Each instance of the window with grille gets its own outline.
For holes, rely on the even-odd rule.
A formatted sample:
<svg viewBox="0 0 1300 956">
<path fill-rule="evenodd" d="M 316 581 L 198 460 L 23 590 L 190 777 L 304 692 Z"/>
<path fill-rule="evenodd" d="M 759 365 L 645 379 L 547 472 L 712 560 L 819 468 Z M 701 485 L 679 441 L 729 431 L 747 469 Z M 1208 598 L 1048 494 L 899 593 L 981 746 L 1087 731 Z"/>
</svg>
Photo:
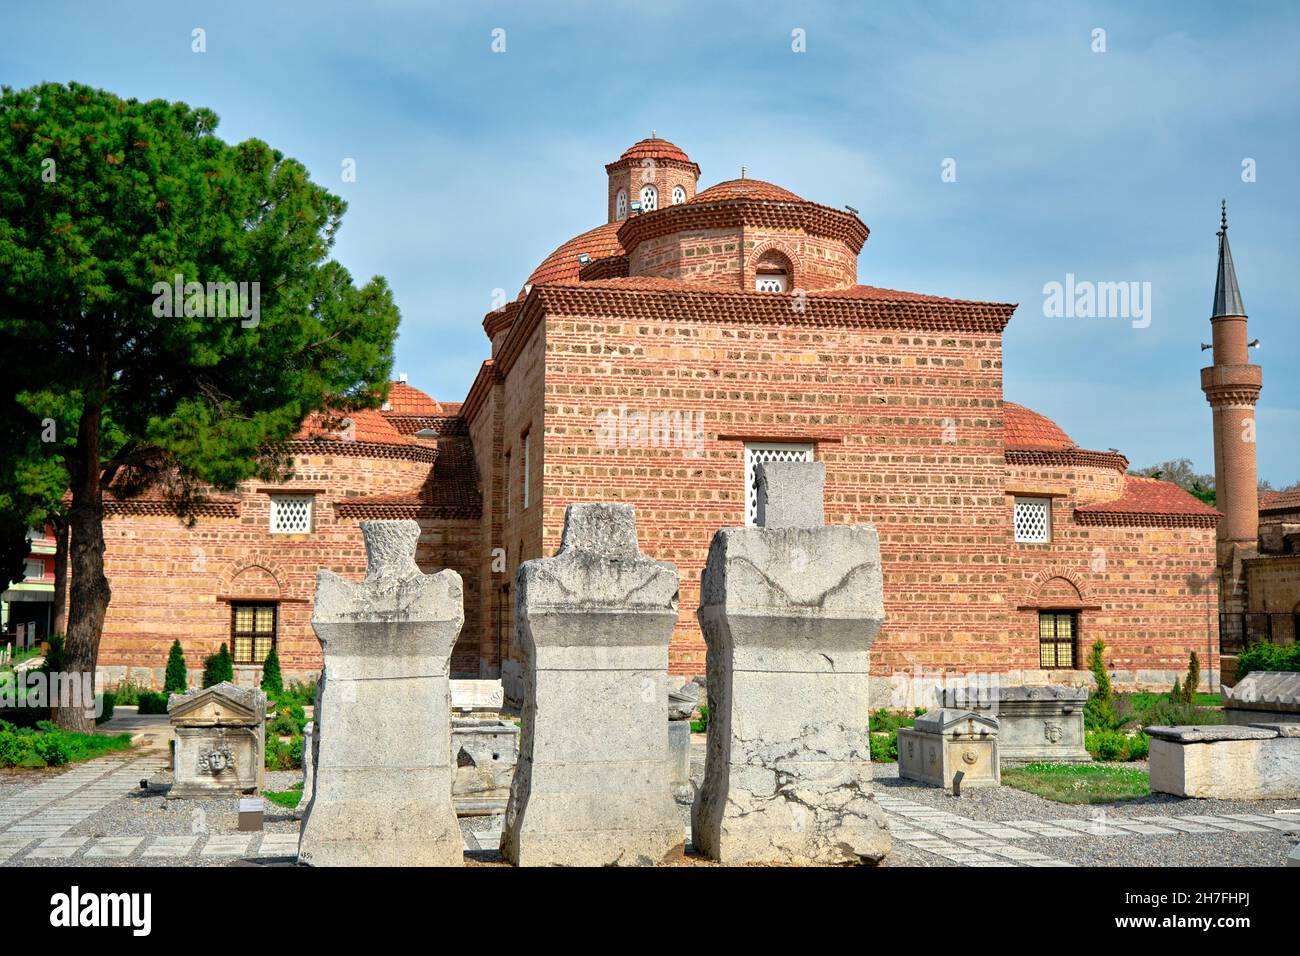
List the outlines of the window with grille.
<svg viewBox="0 0 1300 956">
<path fill-rule="evenodd" d="M 270 529 L 271 533 L 309 533 L 312 529 L 312 521 L 313 499 L 311 495 L 271 495 Z"/>
<path fill-rule="evenodd" d="M 1051 498 L 1036 498 L 1016 497 L 1014 505 L 1014 538 L 1016 542 L 1035 543 L 1046 543 L 1051 541 Z"/>
<path fill-rule="evenodd" d="M 41 560 L 29 560 L 25 561 L 25 568 L 24 575 L 26 580 L 43 579 L 45 576 L 45 562 Z"/>
<path fill-rule="evenodd" d="M 681 204 L 686 201 L 686 194 L 684 188 L 680 186 L 675 186 L 672 192 L 672 201 L 673 205 Z"/>
<path fill-rule="evenodd" d="M 754 526 L 757 516 L 757 490 L 755 465 L 764 462 L 813 462 L 813 446 L 809 443 L 745 443 L 746 519 L 746 526 Z"/>
<path fill-rule="evenodd" d="M 522 509 L 528 509 L 530 502 L 530 478 L 529 474 L 530 444 L 530 433 L 526 431 L 523 435 L 521 441 L 522 499 Z"/>
<path fill-rule="evenodd" d="M 759 292 L 785 292 L 787 287 L 787 276 L 784 274 L 761 274 L 756 277 L 756 282 L 755 289 Z"/>
<path fill-rule="evenodd" d="M 1075 668 L 1076 618 L 1074 612 L 1039 612 L 1040 669 L 1071 669 Z"/>
<path fill-rule="evenodd" d="M 652 185 L 645 185 L 641 191 L 641 207 L 643 212 L 648 212 L 657 209 L 657 189 Z"/>
<path fill-rule="evenodd" d="M 628 198 L 626 190 L 620 189 L 617 194 L 616 199 L 616 219 L 620 220 L 626 217 L 628 209 Z"/>
<path fill-rule="evenodd" d="M 237 604 L 232 606 L 231 650 L 233 662 L 237 664 L 262 664 L 275 643 L 277 618 L 277 606 L 273 604 Z"/>
</svg>

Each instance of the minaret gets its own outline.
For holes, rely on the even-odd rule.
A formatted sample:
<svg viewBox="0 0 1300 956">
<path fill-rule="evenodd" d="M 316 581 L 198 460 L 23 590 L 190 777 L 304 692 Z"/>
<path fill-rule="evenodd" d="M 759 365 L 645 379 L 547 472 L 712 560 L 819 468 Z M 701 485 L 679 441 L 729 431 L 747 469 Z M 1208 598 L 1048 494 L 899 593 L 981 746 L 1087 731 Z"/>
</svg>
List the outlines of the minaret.
<svg viewBox="0 0 1300 956">
<path fill-rule="evenodd" d="M 1244 635 L 1245 589 L 1241 559 L 1256 552 L 1258 532 L 1258 493 L 1256 463 L 1255 407 L 1262 385 L 1261 367 L 1249 363 L 1247 322 L 1228 241 L 1225 200 L 1222 206 L 1218 251 L 1218 265 L 1212 317 L 1213 365 L 1201 370 L 1201 386 L 1212 409 L 1215 458 L 1216 503 L 1224 517 L 1219 521 L 1217 554 L 1220 571 L 1220 596 L 1223 615 L 1220 638 L 1221 648 L 1230 653 L 1240 646 Z"/>
</svg>

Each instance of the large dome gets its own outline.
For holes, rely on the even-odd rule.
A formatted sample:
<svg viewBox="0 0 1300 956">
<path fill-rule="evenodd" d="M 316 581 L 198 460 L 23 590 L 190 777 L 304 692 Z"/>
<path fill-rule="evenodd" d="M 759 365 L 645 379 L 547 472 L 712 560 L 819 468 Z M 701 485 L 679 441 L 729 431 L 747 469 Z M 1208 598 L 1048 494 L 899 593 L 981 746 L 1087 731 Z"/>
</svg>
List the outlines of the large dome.
<svg viewBox="0 0 1300 956">
<path fill-rule="evenodd" d="M 527 279 L 527 284 L 569 284 L 578 282 L 578 274 L 582 267 L 578 260 L 578 256 L 585 253 L 593 261 L 606 257 L 623 255 L 625 252 L 617 237 L 621 221 L 602 225 L 579 235 L 562 244 L 546 257 Z"/>
<path fill-rule="evenodd" d="M 741 199 L 793 202 L 805 202 L 801 197 L 777 185 L 759 179 L 741 178 L 718 183 L 696 194 L 690 202 L 696 204 Z"/>
<path fill-rule="evenodd" d="M 692 162 L 686 153 L 679 147 L 667 140 L 656 137 L 651 137 L 637 142 L 623 152 L 619 160 L 638 160 L 651 159 L 658 160 L 674 160 L 686 163 Z"/>
<path fill-rule="evenodd" d="M 1023 406 L 1004 400 L 1004 445 L 1007 450 L 1030 451 L 1062 451 L 1076 447 L 1075 442 L 1054 422 L 1046 417 Z"/>
</svg>

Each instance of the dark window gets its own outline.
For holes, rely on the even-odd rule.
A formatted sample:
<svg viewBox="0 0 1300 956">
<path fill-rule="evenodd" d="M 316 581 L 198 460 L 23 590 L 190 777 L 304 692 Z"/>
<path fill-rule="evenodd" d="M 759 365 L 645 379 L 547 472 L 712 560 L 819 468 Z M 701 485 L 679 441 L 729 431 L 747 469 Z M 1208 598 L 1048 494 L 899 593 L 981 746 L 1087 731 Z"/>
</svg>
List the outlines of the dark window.
<svg viewBox="0 0 1300 956">
<path fill-rule="evenodd" d="M 1076 617 L 1073 612 L 1039 612 L 1040 669 L 1073 669 L 1075 665 L 1075 647 L 1077 631 Z"/>
<path fill-rule="evenodd" d="M 273 604 L 237 604 L 232 606 L 231 652 L 234 664 L 261 664 L 275 644 L 277 620 L 277 606 Z"/>
</svg>

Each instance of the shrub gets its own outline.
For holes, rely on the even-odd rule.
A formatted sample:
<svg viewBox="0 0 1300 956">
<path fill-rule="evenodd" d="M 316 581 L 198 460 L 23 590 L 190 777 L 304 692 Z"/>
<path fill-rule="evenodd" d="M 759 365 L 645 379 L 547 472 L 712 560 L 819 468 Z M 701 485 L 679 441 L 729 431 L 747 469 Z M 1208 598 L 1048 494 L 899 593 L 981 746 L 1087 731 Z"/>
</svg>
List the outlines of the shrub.
<svg viewBox="0 0 1300 956">
<path fill-rule="evenodd" d="M 147 692 L 148 688 L 141 682 L 136 682 L 126 677 L 118 683 L 113 691 L 116 704 L 124 706 L 133 706 L 139 704 L 140 693 Z"/>
<path fill-rule="evenodd" d="M 1104 729 L 1086 732 L 1085 747 L 1096 760 L 1107 761 L 1131 761 L 1145 758 L 1149 751 L 1149 739 L 1146 734 L 1140 732 L 1132 737 L 1117 730 Z"/>
<path fill-rule="evenodd" d="M 283 694 L 284 690 L 277 650 L 273 646 L 264 661 L 261 683 L 261 689 L 269 696 L 277 696 Z"/>
<path fill-rule="evenodd" d="M 1240 654 L 1238 660 L 1238 679 L 1253 671 L 1300 671 L 1300 643 L 1289 645 L 1278 645 L 1265 642 L 1259 642 L 1252 645 Z"/>
<path fill-rule="evenodd" d="M 224 641 L 216 654 L 208 656 L 204 661 L 203 681 L 202 686 L 205 688 L 213 686 L 224 681 L 233 682 L 234 676 L 232 659 Z"/>
<path fill-rule="evenodd" d="M 117 701 L 115 692 L 106 691 L 100 695 L 101 707 L 100 715 L 96 717 L 96 723 L 98 724 L 106 722 L 112 719 Z"/>
<path fill-rule="evenodd" d="M 1182 689 L 1179 678 L 1176 677 L 1169 695 L 1169 700 L 1174 703 L 1181 703 L 1187 701 Z"/>
<path fill-rule="evenodd" d="M 163 714 L 167 713 L 168 694 L 151 691 L 145 691 L 139 695 L 138 704 L 138 713 L 143 714 Z"/>
<path fill-rule="evenodd" d="M 53 634 L 48 637 L 49 650 L 45 657 L 44 669 L 47 674 L 63 672 L 65 668 L 64 636 L 60 634 Z"/>
<path fill-rule="evenodd" d="M 268 733 L 283 736 L 301 735 L 305 727 L 306 720 L 304 708 L 298 703 L 286 703 L 278 706 L 275 712 L 275 716 L 268 727 Z"/>
<path fill-rule="evenodd" d="M 289 750 L 289 755 L 291 763 L 295 766 L 302 766 L 303 758 L 303 751 L 305 744 L 303 735 L 298 735 L 291 739 Z"/>
<path fill-rule="evenodd" d="M 1113 692 L 1111 682 L 1105 667 L 1104 657 L 1105 643 L 1099 637 L 1092 645 L 1089 655 L 1088 664 L 1097 685 L 1086 702 L 1084 712 L 1085 728 L 1096 730 L 1113 730 L 1119 723 L 1113 707 Z"/>
<path fill-rule="evenodd" d="M 67 741 L 61 732 L 47 732 L 36 735 L 33 746 L 34 753 L 49 766 L 60 766 L 67 763 L 71 758 L 71 751 Z"/>
<path fill-rule="evenodd" d="M 1184 700 L 1190 706 L 1194 705 L 1200 679 L 1200 667 L 1198 655 L 1195 651 L 1191 651 L 1189 657 L 1189 665 L 1186 680 L 1184 684 Z"/>
<path fill-rule="evenodd" d="M 709 716 L 708 704 L 701 704 L 698 709 L 700 716 L 700 720 L 694 720 L 690 721 L 692 733 L 702 733 L 707 731 Z"/>
<path fill-rule="evenodd" d="M 295 681 L 283 690 L 278 699 L 295 701 L 305 706 L 314 705 L 317 691 L 317 680 L 313 678 L 307 681 Z"/>
<path fill-rule="evenodd" d="M 181 643 L 177 638 L 171 646 L 167 660 L 164 685 L 164 693 L 168 694 L 175 693 L 181 694 L 186 692 L 188 688 L 187 668 Z"/>
<path fill-rule="evenodd" d="M 277 734 L 267 733 L 264 764 L 266 770 L 289 770 L 296 769 L 300 766 L 303 741 L 301 734 L 293 737 L 287 745 Z"/>
<path fill-rule="evenodd" d="M 23 762 L 30 752 L 31 734 L 22 734 L 11 724 L 0 722 L 0 767 L 13 767 Z"/>
<path fill-rule="evenodd" d="M 898 758 L 897 741 L 897 730 L 887 733 L 873 733 L 869 735 L 871 758 L 872 762 L 896 762 Z"/>
</svg>

